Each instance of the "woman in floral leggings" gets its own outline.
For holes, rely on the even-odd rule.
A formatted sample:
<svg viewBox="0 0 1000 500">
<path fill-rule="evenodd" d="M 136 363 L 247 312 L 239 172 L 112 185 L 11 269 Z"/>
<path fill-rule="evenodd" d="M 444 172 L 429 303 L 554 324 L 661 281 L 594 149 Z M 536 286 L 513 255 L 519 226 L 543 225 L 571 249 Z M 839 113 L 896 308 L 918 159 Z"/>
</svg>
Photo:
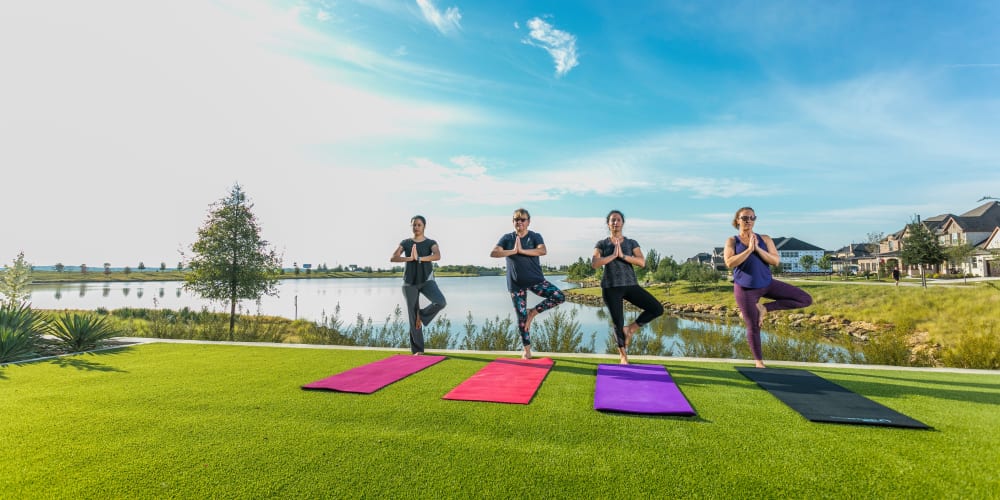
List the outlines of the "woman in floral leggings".
<svg viewBox="0 0 1000 500">
<path fill-rule="evenodd" d="M 513 218 L 514 232 L 503 234 L 490 254 L 492 258 L 506 258 L 507 276 L 507 284 L 518 319 L 518 324 L 524 349 L 522 358 L 531 360 L 530 326 L 535 317 L 542 312 L 557 306 L 565 301 L 565 296 L 560 289 L 545 279 L 540 264 L 539 257 L 547 254 L 542 235 L 528 230 L 530 215 L 527 210 L 520 208 L 514 211 Z M 532 308 L 528 309 L 526 298 L 529 290 L 536 295 L 543 297 L 543 301 Z"/>
</svg>

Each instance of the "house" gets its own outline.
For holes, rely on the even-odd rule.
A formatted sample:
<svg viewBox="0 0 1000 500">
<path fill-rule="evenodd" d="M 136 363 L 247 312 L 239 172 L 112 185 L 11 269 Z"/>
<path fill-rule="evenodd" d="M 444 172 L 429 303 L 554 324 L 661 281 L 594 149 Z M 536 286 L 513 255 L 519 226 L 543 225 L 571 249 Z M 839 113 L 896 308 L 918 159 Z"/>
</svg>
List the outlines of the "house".
<svg viewBox="0 0 1000 500">
<path fill-rule="evenodd" d="M 997 226 L 991 233 L 977 248 L 977 252 L 972 259 L 972 274 L 977 276 L 1000 277 L 1000 226 Z M 979 271 L 978 275 L 975 271 Z"/>
<path fill-rule="evenodd" d="M 778 237 L 773 239 L 774 245 L 781 259 L 781 266 L 784 272 L 798 273 L 818 270 L 815 265 L 823 256 L 826 253 L 824 249 L 792 237 Z M 807 255 L 812 256 L 814 263 L 812 268 L 807 271 L 800 265 L 800 259 Z"/>
<path fill-rule="evenodd" d="M 847 274 L 854 274 L 864 271 L 858 261 L 865 259 L 869 259 L 871 255 L 868 248 L 870 244 L 862 244 L 853 243 L 831 252 L 832 263 L 833 265 L 832 270 L 834 273 Z"/>
<path fill-rule="evenodd" d="M 715 247 L 712 253 L 701 252 L 687 259 L 688 262 L 696 262 L 703 265 L 710 266 L 717 271 L 724 272 L 728 270 L 725 264 L 724 257 L 724 247 Z"/>
<path fill-rule="evenodd" d="M 973 276 L 989 276 L 992 271 L 1000 275 L 1000 259 L 996 251 L 1000 246 L 996 234 L 1000 224 L 1000 202 L 992 201 L 960 215 L 946 213 L 919 221 L 937 238 L 943 248 L 966 244 L 973 246 L 976 250 L 969 262 L 959 263 L 951 263 L 955 272 L 967 273 Z M 892 268 L 897 266 L 911 275 L 919 275 L 919 266 L 903 266 L 900 257 L 900 251 L 906 239 L 908 228 L 903 229 L 886 237 L 879 245 L 879 250 L 875 255 L 865 258 L 859 259 L 859 265 L 864 269 Z M 946 268 L 947 262 L 943 262 L 938 265 L 925 267 L 925 272 L 934 273 L 944 273 L 950 270 Z"/>
</svg>

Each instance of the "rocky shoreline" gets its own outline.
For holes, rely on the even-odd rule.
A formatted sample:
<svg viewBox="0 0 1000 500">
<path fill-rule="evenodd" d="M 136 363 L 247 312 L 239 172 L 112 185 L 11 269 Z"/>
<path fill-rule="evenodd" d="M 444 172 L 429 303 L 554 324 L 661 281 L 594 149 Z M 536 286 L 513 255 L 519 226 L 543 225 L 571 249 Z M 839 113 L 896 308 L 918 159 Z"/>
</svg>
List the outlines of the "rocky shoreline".
<svg viewBox="0 0 1000 500">
<path fill-rule="evenodd" d="M 766 315 L 765 324 L 781 325 L 796 328 L 818 330 L 831 337 L 846 336 L 858 342 L 868 342 L 872 335 L 893 330 L 893 325 L 846 319 L 827 314 L 822 315 L 809 313 L 779 311 Z M 737 308 L 719 304 L 674 304 L 664 300 L 662 304 L 666 313 L 677 317 L 715 321 L 724 321 L 740 317 Z M 603 299 L 599 296 L 576 294 L 566 294 L 568 301 L 591 306 L 604 307 Z M 918 333 L 912 336 L 909 343 L 914 350 L 938 349 L 939 345 L 928 343 L 926 333 Z M 631 308 L 630 304 L 626 303 L 626 308 Z"/>
</svg>

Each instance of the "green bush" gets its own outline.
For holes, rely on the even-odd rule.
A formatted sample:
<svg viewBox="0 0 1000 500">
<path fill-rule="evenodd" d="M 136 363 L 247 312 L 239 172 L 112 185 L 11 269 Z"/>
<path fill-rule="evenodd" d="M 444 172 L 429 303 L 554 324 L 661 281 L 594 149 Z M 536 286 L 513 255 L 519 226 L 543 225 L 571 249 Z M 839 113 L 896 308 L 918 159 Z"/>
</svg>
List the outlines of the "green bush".
<svg viewBox="0 0 1000 500">
<path fill-rule="evenodd" d="M 27 304 L 4 303 L 0 308 L 0 362 L 7 362 L 30 358 L 36 355 L 45 323 L 41 316 L 30 308 Z"/>
<path fill-rule="evenodd" d="M 471 313 L 468 313 L 465 325 L 466 332 L 461 344 L 461 349 L 468 350 L 485 350 L 489 351 L 504 350 L 518 350 L 521 346 L 520 336 L 517 330 L 517 326 L 509 315 L 501 320 L 498 315 L 493 321 L 487 318 L 481 328 L 477 328 Z"/>
<path fill-rule="evenodd" d="M 592 348 L 588 351 L 582 346 L 582 339 L 583 335 L 580 324 L 577 318 L 577 309 L 572 309 L 568 312 L 562 309 L 555 309 L 548 312 L 540 322 L 536 319 L 533 323 L 534 332 L 531 336 L 533 349 L 542 352 L 592 352 Z"/>
<path fill-rule="evenodd" d="M 963 338 L 955 345 L 945 349 L 942 355 L 946 366 L 965 368 L 988 369 L 1000 369 L 1000 337 L 993 331 L 989 333 L 983 333 Z"/>
<path fill-rule="evenodd" d="M 71 352 L 78 352 L 94 348 L 101 342 L 119 335 L 119 331 L 108 317 L 89 313 L 74 313 L 68 312 L 57 315 L 54 320 L 50 323 L 48 333 L 56 338 L 56 344 L 65 348 Z"/>
</svg>

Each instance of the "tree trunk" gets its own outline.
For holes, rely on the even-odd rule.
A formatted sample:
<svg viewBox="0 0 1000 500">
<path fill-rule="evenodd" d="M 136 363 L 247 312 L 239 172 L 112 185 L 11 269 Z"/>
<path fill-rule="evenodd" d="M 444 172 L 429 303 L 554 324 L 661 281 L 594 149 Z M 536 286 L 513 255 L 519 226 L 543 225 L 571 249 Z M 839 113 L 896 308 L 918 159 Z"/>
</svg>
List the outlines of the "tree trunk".
<svg viewBox="0 0 1000 500">
<path fill-rule="evenodd" d="M 923 264 L 919 264 L 921 279 L 922 287 L 926 288 L 926 278 Z"/>
<path fill-rule="evenodd" d="M 231 301 L 231 312 L 229 330 L 229 340 L 234 342 L 234 330 L 236 311 L 236 301 L 234 297 Z"/>
</svg>

